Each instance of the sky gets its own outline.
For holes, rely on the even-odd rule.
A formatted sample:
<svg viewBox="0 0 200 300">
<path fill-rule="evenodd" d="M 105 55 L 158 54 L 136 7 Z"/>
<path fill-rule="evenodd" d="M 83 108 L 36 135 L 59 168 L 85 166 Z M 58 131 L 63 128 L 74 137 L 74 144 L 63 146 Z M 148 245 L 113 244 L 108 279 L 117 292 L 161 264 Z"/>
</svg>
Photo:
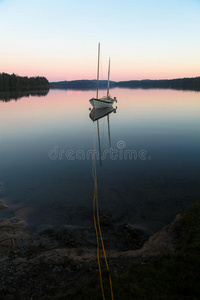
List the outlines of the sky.
<svg viewBox="0 0 200 300">
<path fill-rule="evenodd" d="M 95 79 L 97 71 L 97 55 L 98 43 L 101 43 L 100 79 L 107 79 L 108 61 L 111 57 L 111 80 L 120 81 L 124 80 L 157 79 L 164 79 L 200 76 L 200 0 L 83 0 L 0 0 L 0 72 L 13 73 L 23 76 L 44 76 L 50 81 L 74 80 L 83 79 Z"/>
</svg>

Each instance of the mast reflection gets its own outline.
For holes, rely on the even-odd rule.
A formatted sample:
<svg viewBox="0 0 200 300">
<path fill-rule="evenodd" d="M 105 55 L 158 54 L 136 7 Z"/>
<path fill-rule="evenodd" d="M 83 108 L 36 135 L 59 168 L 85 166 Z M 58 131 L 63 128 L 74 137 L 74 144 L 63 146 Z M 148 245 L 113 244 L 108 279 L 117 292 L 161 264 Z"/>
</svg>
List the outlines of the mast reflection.
<svg viewBox="0 0 200 300">
<path fill-rule="evenodd" d="M 99 124 L 99 119 L 101 119 L 107 116 L 108 134 L 109 143 L 109 147 L 111 147 L 111 141 L 110 126 L 110 122 L 109 115 L 112 113 L 116 113 L 117 107 L 113 108 L 114 107 L 107 107 L 105 108 L 101 108 L 97 109 L 93 108 L 90 113 L 89 116 L 90 118 L 94 123 L 96 120 L 97 124 L 98 141 L 99 149 L 99 154 L 100 166 L 102 166 L 101 153 L 101 143 L 100 139 Z"/>
</svg>

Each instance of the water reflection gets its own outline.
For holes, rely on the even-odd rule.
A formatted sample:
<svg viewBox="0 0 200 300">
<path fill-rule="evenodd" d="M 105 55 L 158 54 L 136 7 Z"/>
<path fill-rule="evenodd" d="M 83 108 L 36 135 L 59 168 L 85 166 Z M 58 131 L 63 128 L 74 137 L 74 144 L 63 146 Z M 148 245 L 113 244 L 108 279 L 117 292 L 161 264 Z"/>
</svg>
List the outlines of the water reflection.
<svg viewBox="0 0 200 300">
<path fill-rule="evenodd" d="M 12 203 L 18 203 L 25 207 L 35 207 L 29 218 L 28 223 L 36 227 L 42 224 L 52 224 L 58 226 L 65 224 L 91 226 L 91 201 L 93 190 L 93 181 L 91 169 L 91 155 L 88 160 L 86 153 L 94 151 L 94 139 L 98 147 L 97 118 L 99 125 L 99 133 L 103 167 L 97 166 L 100 211 L 134 225 L 146 227 L 153 233 L 167 224 L 186 206 L 200 197 L 199 187 L 200 161 L 199 153 L 200 147 L 199 137 L 200 131 L 200 93 L 165 90 L 142 90 L 116 89 L 114 92 L 119 99 L 117 113 L 111 112 L 107 115 L 95 113 L 92 122 L 89 116 L 88 107 L 88 101 L 93 95 L 93 91 L 51 90 L 46 97 L 37 97 L 23 98 L 19 101 L 0 102 L 0 118 L 1 122 L 0 139 L 0 180 L 6 183 L 6 195 Z M 117 159 L 111 159 L 109 148 L 111 144 L 113 149 L 123 153 L 128 150 L 134 150 L 137 154 L 141 150 L 147 150 L 146 160 L 128 158 L 118 155 Z M 71 161 L 64 154 L 53 161 L 48 157 L 49 150 L 57 148 L 64 153 L 71 149 L 76 153 L 80 152 L 86 154 Z M 119 148 L 119 141 L 124 141 L 124 149 Z"/>
<path fill-rule="evenodd" d="M 109 146 L 111 149 L 111 140 L 110 127 L 110 123 L 109 116 L 112 112 L 115 113 L 116 113 L 117 107 L 113 108 L 114 107 L 108 107 L 104 108 L 101 108 L 97 109 L 93 108 L 90 113 L 89 115 L 90 119 L 94 122 L 97 121 L 97 130 L 98 136 L 99 154 L 100 166 L 102 166 L 102 161 L 101 156 L 102 158 L 101 151 L 101 143 L 100 139 L 99 124 L 99 119 L 101 119 L 107 116 L 108 135 L 109 142 Z"/>
<path fill-rule="evenodd" d="M 20 99 L 20 98 L 32 96 L 36 96 L 40 97 L 45 96 L 49 93 L 49 89 L 45 90 L 40 90 L 34 91 L 36 90 L 24 91 L 16 91 L 0 92 L 0 101 L 7 102 L 12 101 L 10 100 L 14 100 L 16 101 Z"/>
</svg>

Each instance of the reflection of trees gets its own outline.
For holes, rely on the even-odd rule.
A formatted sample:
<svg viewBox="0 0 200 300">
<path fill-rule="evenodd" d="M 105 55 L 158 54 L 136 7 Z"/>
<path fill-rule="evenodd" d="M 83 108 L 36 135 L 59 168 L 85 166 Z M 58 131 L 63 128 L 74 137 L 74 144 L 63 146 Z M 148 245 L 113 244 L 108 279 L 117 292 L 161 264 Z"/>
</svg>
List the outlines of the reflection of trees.
<svg viewBox="0 0 200 300">
<path fill-rule="evenodd" d="M 27 91 L 35 89 L 35 90 L 42 89 L 44 90 L 49 88 L 49 84 L 48 80 L 44 77 L 38 77 L 40 76 L 34 77 L 29 77 L 31 78 L 26 77 L 22 77 L 14 74 L 10 75 L 6 73 L 0 73 L 0 92 L 15 91 Z"/>
<path fill-rule="evenodd" d="M 47 90 L 39 90 L 35 91 L 35 90 L 26 91 L 22 91 L 4 92 L 0 92 L 0 101 L 7 102 L 12 101 L 10 100 L 14 100 L 16 101 L 23 97 L 36 96 L 46 96 L 48 94 L 49 90 L 50 89 L 45 89 Z"/>
</svg>

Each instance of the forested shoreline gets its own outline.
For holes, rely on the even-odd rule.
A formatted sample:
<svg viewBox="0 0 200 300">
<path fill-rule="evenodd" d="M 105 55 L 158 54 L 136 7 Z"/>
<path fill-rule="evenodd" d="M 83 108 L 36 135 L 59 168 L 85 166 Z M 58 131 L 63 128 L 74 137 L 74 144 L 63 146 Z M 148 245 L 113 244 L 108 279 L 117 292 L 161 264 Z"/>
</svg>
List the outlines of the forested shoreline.
<svg viewBox="0 0 200 300">
<path fill-rule="evenodd" d="M 176 79 L 156 80 L 138 80 L 124 81 L 116 82 L 116 86 L 124 88 L 124 87 L 133 88 L 141 88 L 145 89 L 154 88 L 171 89 L 186 90 L 191 90 L 200 91 L 200 77 L 196 77 L 194 78 L 180 78 Z"/>
<path fill-rule="evenodd" d="M 36 76 L 38 77 L 30 77 L 24 76 L 26 77 L 19 76 L 15 74 L 14 73 L 10 75 L 6 73 L 0 73 L 0 92 L 15 91 L 25 91 L 43 89 L 48 89 L 50 85 L 49 86 L 49 81 L 44 77 Z"/>
<path fill-rule="evenodd" d="M 117 81 L 111 81 L 110 83 L 110 87 L 112 88 L 116 87 L 125 88 L 139 89 L 137 88 L 148 89 L 156 88 L 163 89 L 170 89 L 185 90 L 189 90 L 200 91 L 200 77 L 196 77 L 192 78 L 180 78 L 176 79 L 156 80 L 139 80 L 121 81 L 115 82 Z M 73 90 L 82 89 L 88 90 L 92 89 L 96 89 L 97 84 L 97 80 L 75 80 L 71 81 L 50 82 L 50 88 L 53 89 L 75 89 Z M 102 89 L 106 88 L 108 82 L 104 80 L 100 80 L 99 83 L 99 88 Z"/>
<path fill-rule="evenodd" d="M 14 73 L 10 75 L 6 73 L 0 73 L 0 92 L 19 91 L 44 90 L 46 90 L 50 88 L 55 89 L 84 89 L 88 90 L 92 89 L 96 89 L 96 80 L 79 80 L 67 81 L 53 82 L 49 83 L 49 81 L 44 77 L 37 76 L 37 77 L 26 77 L 19 76 Z M 200 91 L 200 77 L 196 77 L 192 78 L 180 78 L 176 79 L 156 80 L 141 80 L 119 81 L 110 81 L 110 87 L 112 88 L 116 87 L 125 88 L 129 88 L 138 89 L 136 88 L 148 89 L 155 88 L 168 89 L 189 90 Z M 107 80 L 100 80 L 99 84 L 99 88 L 106 88 L 107 84 Z"/>
</svg>

